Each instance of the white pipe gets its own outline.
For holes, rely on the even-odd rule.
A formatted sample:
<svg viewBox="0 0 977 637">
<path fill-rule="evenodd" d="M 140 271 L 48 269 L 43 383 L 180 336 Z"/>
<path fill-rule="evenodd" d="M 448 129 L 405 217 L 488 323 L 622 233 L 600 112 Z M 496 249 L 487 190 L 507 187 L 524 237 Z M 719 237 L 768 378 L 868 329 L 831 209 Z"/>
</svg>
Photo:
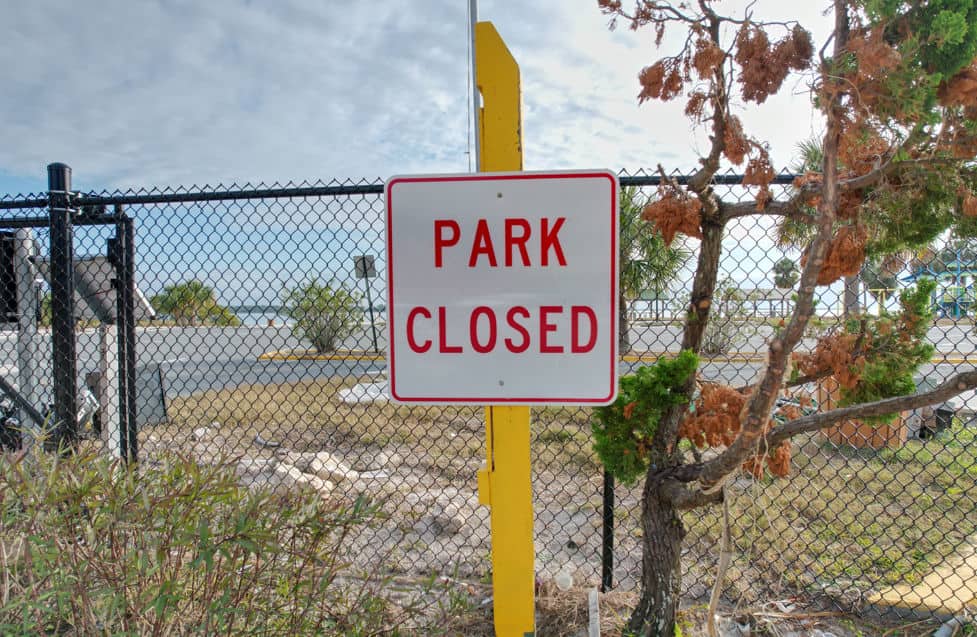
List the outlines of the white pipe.
<svg viewBox="0 0 977 637">
<path fill-rule="evenodd" d="M 589 620 L 588 627 L 588 637 L 600 637 L 599 597 L 598 590 L 596 588 L 589 590 L 588 601 Z"/>
<path fill-rule="evenodd" d="M 17 348 L 18 362 L 18 388 L 22 396 L 43 414 L 41 372 L 38 363 L 43 345 L 38 333 L 37 316 L 41 300 L 35 281 L 39 276 L 31 261 L 38 253 L 32 229 L 19 229 L 15 236 L 15 256 L 14 263 L 16 283 L 17 304 L 19 317 Z M 31 445 L 38 426 L 24 414 L 21 414 L 20 422 L 29 429 L 30 433 L 24 443 Z"/>
</svg>

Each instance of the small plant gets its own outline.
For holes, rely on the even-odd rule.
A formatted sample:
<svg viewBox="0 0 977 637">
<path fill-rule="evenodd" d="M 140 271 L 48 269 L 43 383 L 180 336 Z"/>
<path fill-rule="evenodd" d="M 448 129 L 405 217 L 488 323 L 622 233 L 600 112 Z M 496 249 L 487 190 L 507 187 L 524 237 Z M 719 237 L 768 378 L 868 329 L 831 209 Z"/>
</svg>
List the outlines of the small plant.
<svg viewBox="0 0 977 637">
<path fill-rule="evenodd" d="M 725 278 L 717 284 L 714 296 L 714 309 L 706 326 L 701 349 L 702 354 L 708 356 L 714 356 L 726 354 L 744 342 L 743 333 L 743 324 L 747 314 L 744 294 L 737 287 L 733 286 L 729 278 Z"/>
<path fill-rule="evenodd" d="M 830 373 L 842 387 L 839 407 L 913 393 L 915 389 L 913 378 L 920 366 L 930 360 L 934 347 L 927 340 L 927 332 L 932 323 L 931 297 L 936 282 L 924 279 L 915 286 L 902 291 L 899 298 L 900 310 L 896 313 L 883 312 L 877 317 L 862 314 L 849 319 L 839 329 L 820 338 L 814 351 L 809 354 L 795 354 L 794 381 L 803 374 L 810 378 L 816 378 Z M 891 420 L 892 415 L 863 419 L 867 421 L 884 422 Z"/>
<path fill-rule="evenodd" d="M 340 284 L 330 282 L 322 284 L 314 278 L 307 283 L 286 291 L 283 296 L 283 310 L 286 316 L 295 321 L 293 329 L 297 337 L 310 341 L 317 352 L 327 352 L 334 351 L 341 340 L 351 335 L 361 319 L 362 313 L 359 307 L 359 294 L 350 291 Z"/>
</svg>

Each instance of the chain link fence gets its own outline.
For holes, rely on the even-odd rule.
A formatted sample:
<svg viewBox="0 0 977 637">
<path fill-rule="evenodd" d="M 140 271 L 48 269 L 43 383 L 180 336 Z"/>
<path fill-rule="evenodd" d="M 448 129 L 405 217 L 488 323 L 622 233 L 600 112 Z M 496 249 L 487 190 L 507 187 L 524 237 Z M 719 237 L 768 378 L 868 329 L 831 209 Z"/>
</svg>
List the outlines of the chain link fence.
<svg viewBox="0 0 977 637">
<path fill-rule="evenodd" d="M 434 574 L 488 580 L 489 510 L 478 505 L 475 475 L 484 460 L 484 411 L 467 406 L 405 407 L 385 401 L 386 306 L 383 184 L 371 181 L 72 194 L 69 180 L 45 194 L 0 197 L 0 229 L 3 245 L 6 320 L 0 357 L 8 419 L 19 417 L 30 431 L 40 423 L 73 422 L 63 436 L 148 464 L 168 453 L 188 454 L 203 463 L 234 461 L 243 484 L 283 489 L 311 487 L 330 497 L 381 501 L 384 515 L 354 539 L 361 564 L 415 576 Z M 725 589 L 728 600 L 747 605 L 802 593 L 851 607 L 896 605 L 904 612 L 963 607 L 977 596 L 973 559 L 977 538 L 977 401 L 967 394 L 953 402 L 906 415 L 884 429 L 852 422 L 795 440 L 792 477 L 773 481 L 740 476 L 727 486 L 736 551 Z M 577 583 L 635 589 L 640 576 L 640 488 L 616 486 L 611 517 L 603 470 L 591 448 L 590 409 L 546 407 L 533 410 L 532 451 L 537 571 L 542 578 L 569 571 Z M 766 340 L 793 308 L 789 289 L 800 251 L 781 244 L 772 217 L 736 218 L 726 229 L 718 301 L 707 338 L 702 377 L 740 387 L 754 381 L 762 368 Z M 918 383 L 932 386 L 974 362 L 975 260 L 967 263 L 958 246 L 954 263 L 939 249 L 851 282 L 847 303 L 871 314 L 893 307 L 894 292 L 922 273 L 940 279 L 930 337 L 936 356 L 920 373 Z M 694 264 L 694 243 L 679 241 L 667 267 L 659 263 L 654 284 L 625 290 L 622 374 L 678 350 Z M 707 600 L 717 561 L 722 519 L 715 508 L 687 514 L 684 595 L 689 602 Z M 621 210 L 623 267 L 654 260 L 636 213 L 655 192 L 657 175 L 621 175 L 631 211 Z M 843 319 L 846 298 L 843 284 L 821 288 L 817 314 L 805 346 Z M 753 199 L 734 174 L 716 181 L 717 194 L 730 202 Z M 831 403 L 831 387 L 810 388 L 824 406 Z M 783 174 L 774 188 L 784 195 L 792 178 Z M 613 518 L 613 548 L 602 532 Z M 74 280 L 64 289 L 68 268 Z"/>
</svg>

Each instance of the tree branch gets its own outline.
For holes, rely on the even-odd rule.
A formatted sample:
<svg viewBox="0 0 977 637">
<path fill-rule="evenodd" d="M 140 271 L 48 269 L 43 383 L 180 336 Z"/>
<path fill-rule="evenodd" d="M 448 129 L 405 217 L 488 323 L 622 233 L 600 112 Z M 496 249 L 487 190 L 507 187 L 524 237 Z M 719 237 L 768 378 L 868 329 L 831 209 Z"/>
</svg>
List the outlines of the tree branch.
<svg viewBox="0 0 977 637">
<path fill-rule="evenodd" d="M 812 215 L 805 212 L 802 207 L 805 199 L 809 200 L 813 195 L 802 197 L 795 196 L 787 201 L 769 201 L 763 210 L 758 210 L 754 202 L 742 202 L 730 204 L 725 203 L 721 204 L 722 219 L 726 222 L 733 219 L 750 216 L 776 216 L 792 218 L 807 223 L 815 224 L 816 218 Z"/>
<path fill-rule="evenodd" d="M 726 88 L 726 74 L 724 64 L 719 64 L 713 72 L 712 81 L 715 93 L 712 118 L 712 143 L 708 157 L 701 162 L 703 166 L 688 180 L 688 188 L 701 202 L 700 221 L 702 235 L 697 265 L 693 280 L 683 333 L 682 348 L 698 353 L 711 309 L 712 298 L 716 283 L 721 252 L 724 223 L 719 212 L 719 203 L 710 183 L 719 168 L 721 154 L 725 146 L 725 129 L 729 100 Z M 652 455 L 663 460 L 671 456 L 673 460 L 678 453 L 677 434 L 684 407 L 672 405 L 661 417 L 658 429 L 652 441 Z M 721 19 L 713 13 L 709 18 L 708 33 L 713 43 L 720 45 Z M 687 381 L 682 391 L 691 396 L 694 385 L 694 376 Z M 652 462 L 649 466 L 649 479 L 654 471 Z M 699 5 L 708 9 L 708 5 L 703 2 Z"/>
<path fill-rule="evenodd" d="M 964 391 L 977 388 L 977 371 L 960 373 L 929 391 L 923 393 L 897 397 L 836 409 L 799 418 L 788 422 L 773 429 L 765 438 L 768 445 L 772 448 L 781 442 L 799 434 L 826 428 L 844 420 L 877 416 L 901 412 L 946 401 Z"/>
<path fill-rule="evenodd" d="M 790 388 L 797 387 L 829 377 L 833 374 L 833 370 L 829 369 L 825 369 L 815 374 L 801 376 L 795 379 L 787 381 L 784 385 L 785 388 Z M 737 392 L 741 393 L 751 392 L 756 388 L 757 384 L 749 384 L 732 388 Z"/>
<path fill-rule="evenodd" d="M 741 430 L 724 452 L 703 464 L 698 479 L 705 484 L 714 484 L 741 465 L 754 451 L 757 443 L 764 434 L 783 383 L 788 358 L 803 336 L 804 331 L 814 311 L 814 296 L 818 275 L 827 253 L 831 238 L 839 199 L 838 176 L 839 143 L 845 114 L 843 106 L 836 96 L 827 106 L 827 124 L 823 147 L 823 170 L 822 196 L 818 211 L 818 231 L 809 247 L 808 258 L 800 279 L 794 311 L 788 324 L 781 333 L 772 338 L 769 344 L 767 363 L 760 381 L 747 400 L 741 419 Z M 847 45 L 848 17 L 846 0 L 835 0 L 835 33 L 840 35 L 835 40 L 836 57 L 843 53 Z"/>
<path fill-rule="evenodd" d="M 710 504 L 722 502 L 723 498 L 723 489 L 717 489 L 711 492 L 705 492 L 699 489 L 693 489 L 688 487 L 676 480 L 664 480 L 660 487 L 661 491 L 677 509 L 684 510 L 696 508 Z"/>
<path fill-rule="evenodd" d="M 894 161 L 895 152 L 882 164 L 868 173 L 838 182 L 842 192 L 855 191 L 874 186 L 886 179 L 898 177 L 900 173 L 908 169 L 923 165 L 942 164 L 950 165 L 966 163 L 966 159 L 932 158 Z"/>
<path fill-rule="evenodd" d="M 677 21 L 689 24 L 697 24 L 704 19 L 700 17 L 692 17 L 684 15 L 668 3 L 662 3 L 646 0 L 644 3 L 646 10 L 650 13 L 646 16 L 641 15 L 639 10 L 641 6 L 636 6 L 636 10 L 634 14 L 630 14 L 620 8 L 614 9 L 602 9 L 602 12 L 606 14 L 619 15 L 632 23 L 631 30 L 635 30 L 646 24 L 653 24 L 666 23 L 672 21 Z M 656 18 L 649 12 L 659 11 L 665 15 Z"/>
<path fill-rule="evenodd" d="M 762 443 L 764 447 L 770 449 L 795 436 L 829 427 L 845 420 L 887 415 L 943 402 L 965 391 L 977 389 L 977 371 L 961 372 L 928 392 L 890 398 L 832 410 L 801 417 L 774 428 L 754 444 L 740 461 L 731 466 L 738 467 L 746 457 L 756 452 L 756 445 Z M 699 481 L 710 485 L 706 472 L 711 462 L 690 464 L 674 467 L 668 473 L 667 478 L 662 478 L 662 485 L 669 481 L 685 483 Z M 676 494 L 690 502 L 694 501 L 693 496 L 681 494 L 677 489 L 672 489 Z M 716 458 L 725 458 L 729 449 Z"/>
<path fill-rule="evenodd" d="M 688 182 L 689 189 L 697 195 L 702 203 L 702 211 L 703 217 L 714 215 L 718 212 L 718 206 L 709 186 L 720 165 L 720 156 L 725 147 L 725 138 L 726 116 L 729 106 L 729 97 L 726 87 L 725 64 L 719 64 L 714 71 L 712 80 L 715 92 L 710 152 L 707 157 L 700 160 L 702 167 L 691 176 Z M 709 21 L 708 34 L 715 46 L 722 48 L 720 35 L 721 21 L 715 13 L 710 11 L 711 15 L 707 15 Z M 709 8 L 703 1 L 702 6 Z"/>
</svg>

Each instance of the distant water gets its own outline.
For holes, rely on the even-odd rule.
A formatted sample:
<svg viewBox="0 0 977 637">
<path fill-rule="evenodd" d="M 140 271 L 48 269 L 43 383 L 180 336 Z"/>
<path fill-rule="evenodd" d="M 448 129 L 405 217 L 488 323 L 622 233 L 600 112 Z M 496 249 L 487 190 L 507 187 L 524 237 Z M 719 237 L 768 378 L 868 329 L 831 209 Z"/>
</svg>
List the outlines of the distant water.
<svg viewBox="0 0 977 637">
<path fill-rule="evenodd" d="M 234 312 L 244 326 L 259 326 L 264 327 L 269 325 L 269 321 L 273 321 L 274 326 L 286 326 L 291 324 L 291 320 L 283 315 L 273 311 L 252 311 L 248 312 Z"/>
<path fill-rule="evenodd" d="M 278 312 L 272 309 L 245 309 L 230 307 L 231 311 L 237 316 L 243 326 L 254 326 L 267 327 L 270 321 L 274 321 L 274 326 L 280 327 L 292 325 L 293 320 Z M 379 326 L 386 318 L 385 312 L 381 311 L 374 311 L 374 319 Z M 369 315 L 365 310 L 362 317 L 362 321 L 364 325 L 369 325 Z"/>
</svg>

